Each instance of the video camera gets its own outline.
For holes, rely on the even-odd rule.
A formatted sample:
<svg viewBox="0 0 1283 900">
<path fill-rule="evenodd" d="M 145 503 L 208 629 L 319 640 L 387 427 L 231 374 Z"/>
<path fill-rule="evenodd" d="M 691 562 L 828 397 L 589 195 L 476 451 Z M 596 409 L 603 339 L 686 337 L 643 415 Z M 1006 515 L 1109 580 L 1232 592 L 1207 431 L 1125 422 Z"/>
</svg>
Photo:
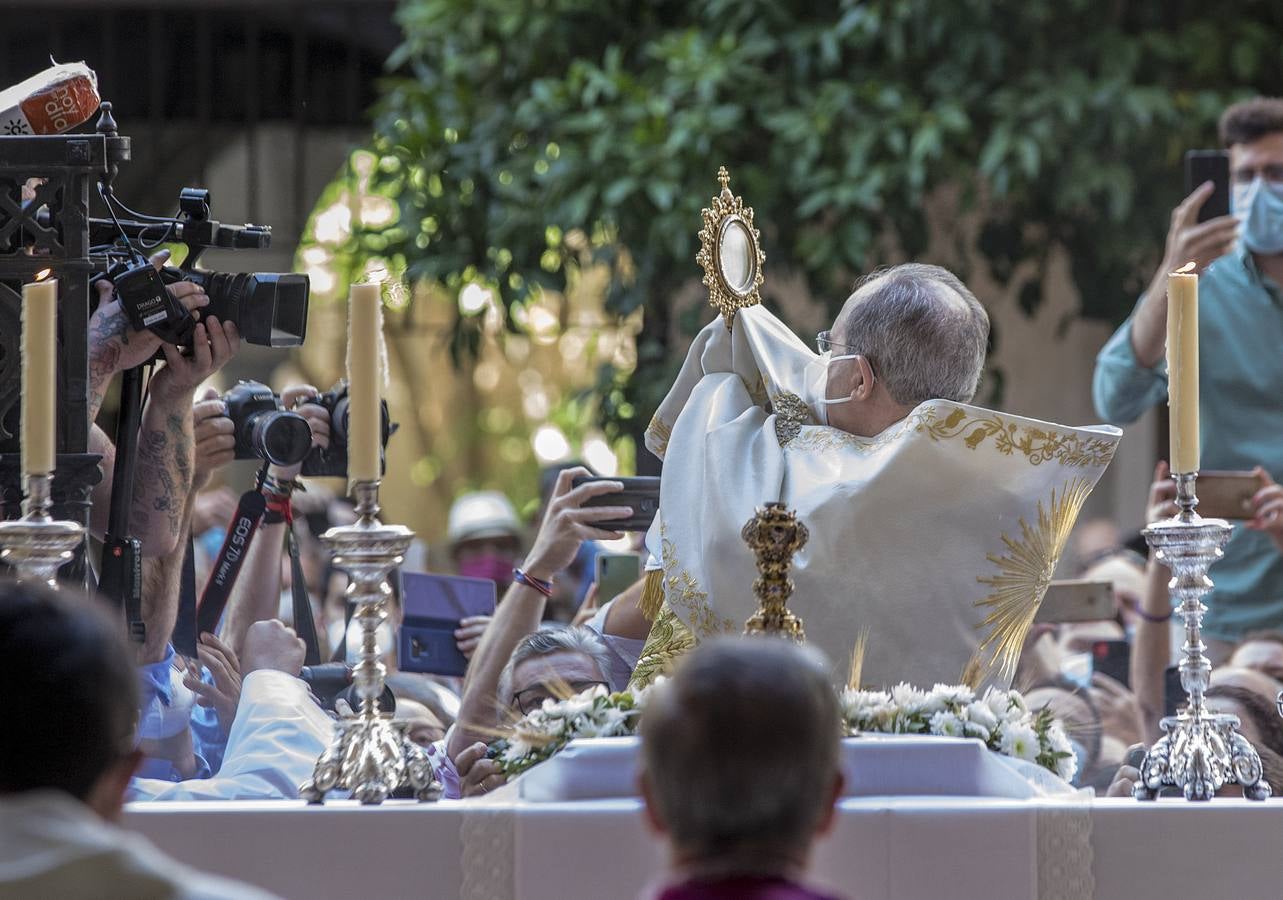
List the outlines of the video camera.
<svg viewBox="0 0 1283 900">
<path fill-rule="evenodd" d="M 252 344 L 273 347 L 302 346 L 306 332 L 310 283 L 306 275 L 290 273 L 219 273 L 196 268 L 196 261 L 206 248 L 261 249 L 270 245 L 271 229 L 257 225 L 229 226 L 210 219 L 210 192 L 186 187 L 180 192 L 179 217 L 147 222 L 117 218 L 110 193 L 103 193 L 113 218 L 89 220 L 91 241 L 117 260 L 107 274 L 113 282 L 122 307 L 135 330 L 149 329 L 167 342 L 182 346 L 189 344 L 196 322 L 190 312 L 167 292 L 166 286 L 184 279 L 204 287 L 210 301 L 201 314 L 235 324 L 242 338 Z M 189 251 L 181 266 L 158 269 L 142 258 L 138 248 L 150 248 L 167 241 L 186 243 Z"/>
</svg>

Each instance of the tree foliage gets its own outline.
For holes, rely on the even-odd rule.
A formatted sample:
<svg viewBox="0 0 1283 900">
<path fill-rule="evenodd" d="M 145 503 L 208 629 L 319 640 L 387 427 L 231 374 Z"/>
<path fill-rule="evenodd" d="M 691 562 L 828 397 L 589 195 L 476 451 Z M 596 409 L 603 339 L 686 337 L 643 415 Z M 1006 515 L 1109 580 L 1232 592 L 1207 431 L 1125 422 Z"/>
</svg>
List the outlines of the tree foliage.
<svg viewBox="0 0 1283 900">
<path fill-rule="evenodd" d="M 382 158 L 377 181 L 401 209 L 396 223 L 357 236 L 363 250 L 402 261 L 410 277 L 435 280 L 454 292 L 473 280 L 496 289 L 515 323 L 531 292 L 573 279 L 586 253 L 611 267 L 607 304 L 620 314 L 646 306 L 638 371 L 626 382 L 602 376 L 603 416 L 618 426 L 631 415 L 643 424 L 666 386 L 669 299 L 678 286 L 695 275 L 696 231 L 721 163 L 731 168 L 734 189 L 756 208 L 771 269 L 803 274 L 812 292 L 837 307 L 855 276 L 880 260 L 879 237 L 892 234 L 904 256 L 918 256 L 925 247 L 924 199 L 939 185 L 959 185 L 964 203 L 984 212 L 981 248 L 992 273 L 1003 281 L 1022 260 L 1043 259 L 1055 243 L 1068 248 L 1086 316 L 1119 319 L 1131 304 L 1158 251 L 1170 209 L 1181 195 L 1180 154 L 1189 147 L 1215 146 L 1215 119 L 1227 101 L 1283 83 L 1283 5 L 1276 2 L 1041 0 L 850 0 L 832 4 L 771 0 L 405 0 L 398 13 L 405 35 L 377 111 L 372 149 Z M 454 348 L 466 353 L 473 324 L 460 315 Z M 1040 300 L 1036 284 L 1021 297 L 1031 310 Z"/>
</svg>

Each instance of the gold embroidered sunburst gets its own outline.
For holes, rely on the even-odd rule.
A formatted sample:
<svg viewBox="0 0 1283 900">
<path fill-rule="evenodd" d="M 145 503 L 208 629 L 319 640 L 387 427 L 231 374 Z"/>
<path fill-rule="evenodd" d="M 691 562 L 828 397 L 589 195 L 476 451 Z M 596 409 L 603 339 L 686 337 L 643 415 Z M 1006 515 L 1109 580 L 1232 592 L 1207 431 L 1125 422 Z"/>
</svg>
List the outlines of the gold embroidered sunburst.
<svg viewBox="0 0 1283 900">
<path fill-rule="evenodd" d="M 989 631 L 967 668 L 963 680 L 976 685 L 986 672 L 996 667 L 1004 678 L 1013 674 L 1027 634 L 1081 509 L 1092 488 L 1091 481 L 1075 479 L 1065 484 L 1059 495 L 1053 488 L 1049 503 L 1038 502 L 1036 524 L 1031 525 L 1022 517 L 1019 521 L 1021 535 L 1018 539 L 1005 534 L 1001 537 L 1008 551 L 999 557 L 991 554 L 987 557 L 1000 571 L 998 575 L 978 577 L 978 581 L 993 590 L 975 605 L 989 612 L 978 627 Z"/>
<path fill-rule="evenodd" d="M 713 198 L 711 208 L 702 209 L 703 226 L 699 232 L 701 247 L 695 260 L 704 268 L 703 284 L 709 289 L 709 304 L 720 312 L 728 330 L 732 328 L 736 311 L 761 303 L 759 290 L 764 281 L 763 269 L 765 257 L 760 245 L 760 234 L 753 226 L 754 210 L 744 204 L 742 197 L 733 195 L 729 188 L 730 175 L 724 166 L 719 168 L 720 193 Z"/>
</svg>

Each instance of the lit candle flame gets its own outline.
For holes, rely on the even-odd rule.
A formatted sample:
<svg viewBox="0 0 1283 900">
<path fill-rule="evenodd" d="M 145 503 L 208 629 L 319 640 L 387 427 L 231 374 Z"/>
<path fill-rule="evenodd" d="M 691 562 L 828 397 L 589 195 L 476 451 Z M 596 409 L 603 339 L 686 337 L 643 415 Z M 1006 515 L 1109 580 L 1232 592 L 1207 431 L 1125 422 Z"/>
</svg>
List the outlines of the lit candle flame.
<svg viewBox="0 0 1283 900">
<path fill-rule="evenodd" d="M 49 277 L 52 273 L 52 268 L 46 268 L 35 274 L 34 280 L 38 282 L 42 281 Z"/>
<path fill-rule="evenodd" d="M 1194 261 L 1190 261 L 1176 270 L 1173 274 L 1183 274 L 1191 271 L 1196 267 L 1196 263 Z"/>
</svg>

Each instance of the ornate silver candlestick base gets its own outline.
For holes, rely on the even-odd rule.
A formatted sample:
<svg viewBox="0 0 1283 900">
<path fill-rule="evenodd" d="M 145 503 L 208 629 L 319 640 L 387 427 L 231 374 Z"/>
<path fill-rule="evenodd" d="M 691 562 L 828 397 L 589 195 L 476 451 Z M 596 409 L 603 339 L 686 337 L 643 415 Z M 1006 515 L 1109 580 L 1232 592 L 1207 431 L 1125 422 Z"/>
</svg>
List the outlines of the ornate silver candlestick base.
<svg viewBox="0 0 1283 900">
<path fill-rule="evenodd" d="M 380 657 L 376 628 L 388 617 L 387 602 L 392 593 L 387 576 L 402 560 L 414 533 L 400 525 L 384 525 L 378 520 L 378 481 L 356 482 L 354 491 L 359 519 L 354 525 L 332 528 L 322 536 L 336 566 L 348 574 L 347 600 L 355 606 L 362 631 L 361 660 L 354 669 L 353 679 L 360 706 L 353 717 L 339 719 L 331 746 L 318 759 L 312 779 L 300 787 L 300 796 L 310 803 L 323 803 L 326 794 L 335 789 L 351 791 L 353 797 L 365 804 L 379 804 L 397 789 L 409 784 L 417 801 L 436 801 L 442 792 L 426 752 L 406 736 L 403 725 L 393 722 L 391 713 L 379 711 L 378 699 L 383 692 L 386 669 Z"/>
<path fill-rule="evenodd" d="M 1257 752 L 1237 730 L 1238 717 L 1208 713 L 1203 702 L 1212 669 L 1201 639 L 1201 621 L 1207 609 L 1201 598 L 1213 585 L 1206 573 L 1210 564 L 1219 558 L 1232 530 L 1224 520 L 1200 518 L 1195 511 L 1198 502 L 1194 491 L 1196 474 L 1176 474 L 1178 515 L 1144 529 L 1146 540 L 1172 572 L 1169 590 L 1178 601 L 1187 634 L 1180 668 L 1181 683 L 1188 696 L 1188 705 L 1178 716 L 1165 718 L 1160 723 L 1165 733 L 1148 752 L 1140 768 L 1140 777 L 1132 793 L 1137 800 L 1154 800 L 1164 786 L 1181 787 L 1187 800 L 1209 800 L 1226 784 L 1240 784 L 1245 798 L 1262 801 L 1271 795 Z"/>
<path fill-rule="evenodd" d="M 17 580 L 27 582 L 41 582 L 53 588 L 57 587 L 56 577 L 59 568 L 70 560 L 74 552 L 84 539 L 84 528 L 76 522 L 55 520 L 50 516 L 52 474 L 23 475 L 25 494 L 23 502 L 23 518 L 0 522 L 0 560 L 14 567 Z"/>
</svg>

